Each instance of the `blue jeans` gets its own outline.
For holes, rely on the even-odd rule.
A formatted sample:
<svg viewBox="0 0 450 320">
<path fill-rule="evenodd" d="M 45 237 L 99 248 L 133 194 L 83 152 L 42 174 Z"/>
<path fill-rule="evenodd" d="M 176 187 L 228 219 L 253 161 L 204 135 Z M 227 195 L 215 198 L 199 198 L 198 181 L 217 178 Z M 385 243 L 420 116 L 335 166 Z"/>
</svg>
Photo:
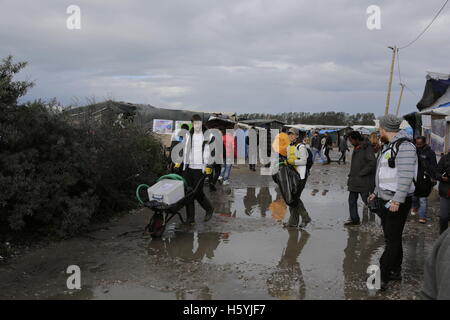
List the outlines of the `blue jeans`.
<svg viewBox="0 0 450 320">
<path fill-rule="evenodd" d="M 222 167 L 220 177 L 221 175 L 224 181 L 225 181 L 229 179 L 231 172 L 232 164 L 223 164 Z"/>
<path fill-rule="evenodd" d="M 412 208 L 417 209 L 418 209 L 419 214 L 419 218 L 426 219 L 427 217 L 427 206 L 428 204 L 427 197 L 417 197 L 413 196 L 412 201 Z"/>
<path fill-rule="evenodd" d="M 369 192 L 352 192 L 352 191 L 349 193 L 348 204 L 349 202 L 350 219 L 355 222 L 359 222 L 360 221 L 360 217 L 359 217 L 357 205 L 358 198 L 360 195 L 365 205 L 366 204 L 367 206 L 367 201 L 369 194 Z"/>
<path fill-rule="evenodd" d="M 313 162 L 315 162 L 318 155 L 320 158 L 322 163 L 325 162 L 325 159 L 323 154 L 321 153 L 319 149 L 315 148 L 311 148 L 311 149 L 313 156 Z"/>
</svg>

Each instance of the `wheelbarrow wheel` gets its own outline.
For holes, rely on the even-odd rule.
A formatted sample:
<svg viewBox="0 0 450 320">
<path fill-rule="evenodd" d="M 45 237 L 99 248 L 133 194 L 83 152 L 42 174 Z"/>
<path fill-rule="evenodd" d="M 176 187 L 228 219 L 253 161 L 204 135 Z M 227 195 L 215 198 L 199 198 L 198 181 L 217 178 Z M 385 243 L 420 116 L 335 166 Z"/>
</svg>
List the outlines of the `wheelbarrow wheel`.
<svg viewBox="0 0 450 320">
<path fill-rule="evenodd" d="M 163 217 L 161 214 L 154 214 L 148 226 L 148 230 L 152 238 L 160 238 L 163 234 L 165 230 L 165 227 Z"/>
</svg>

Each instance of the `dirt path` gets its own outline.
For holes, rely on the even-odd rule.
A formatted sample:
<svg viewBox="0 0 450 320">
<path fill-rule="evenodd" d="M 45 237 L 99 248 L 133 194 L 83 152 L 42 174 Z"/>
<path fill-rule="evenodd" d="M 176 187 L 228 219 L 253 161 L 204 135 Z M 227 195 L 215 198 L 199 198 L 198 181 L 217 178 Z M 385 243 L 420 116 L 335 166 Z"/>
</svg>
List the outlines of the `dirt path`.
<svg viewBox="0 0 450 320">
<path fill-rule="evenodd" d="M 316 165 L 302 197 L 305 206 L 313 220 L 304 231 L 282 229 L 280 220 L 289 218 L 280 196 L 270 177 L 251 172 L 244 166 L 233 169 L 230 186 L 219 186 L 217 191 L 210 194 L 217 211 L 210 223 L 203 223 L 203 210 L 197 209 L 197 225 L 189 228 L 180 226 L 176 220 L 169 226 L 162 240 L 153 240 L 142 231 L 151 213 L 144 209 L 100 226 L 98 230 L 70 240 L 54 243 L 20 256 L 0 265 L 0 299 L 30 298 L 35 299 L 106 299 L 113 298 L 138 299 L 415 299 L 421 284 L 424 262 L 437 236 L 437 201 L 430 201 L 430 215 L 434 219 L 427 225 L 419 225 L 412 216 L 407 223 L 404 238 L 404 280 L 395 284 L 386 294 L 372 293 L 366 288 L 367 268 L 370 264 L 377 264 L 383 248 L 383 239 L 377 216 L 363 214 L 363 224 L 359 227 L 344 227 L 343 223 L 348 217 L 346 178 L 350 166 L 333 163 L 329 166 Z M 69 265 L 78 265 L 81 269 L 82 290 L 68 290 L 66 284 L 68 275 L 64 272 Z"/>
</svg>

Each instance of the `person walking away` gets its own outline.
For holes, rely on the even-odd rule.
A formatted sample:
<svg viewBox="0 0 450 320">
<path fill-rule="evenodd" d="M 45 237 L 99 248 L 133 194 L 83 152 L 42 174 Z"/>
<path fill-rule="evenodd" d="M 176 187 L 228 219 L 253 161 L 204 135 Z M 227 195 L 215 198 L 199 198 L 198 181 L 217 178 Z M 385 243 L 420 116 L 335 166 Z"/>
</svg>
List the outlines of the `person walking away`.
<svg viewBox="0 0 450 320">
<path fill-rule="evenodd" d="M 201 115 L 195 114 L 192 118 L 192 127 L 186 138 L 186 142 L 187 150 L 185 150 L 183 160 L 183 170 L 182 175 L 192 189 L 198 186 L 194 199 L 186 205 L 187 224 L 195 224 L 195 206 L 194 201 L 196 200 L 206 212 L 205 215 L 204 221 L 209 221 L 212 217 L 214 211 L 214 207 L 203 191 L 203 174 L 210 175 L 212 172 L 212 168 L 208 165 L 209 161 L 210 151 L 209 145 L 210 141 L 204 141 L 204 133 L 207 128 L 203 125 Z M 181 163 L 176 163 L 175 168 L 180 167 Z"/>
<path fill-rule="evenodd" d="M 313 136 L 311 140 L 311 145 L 310 143 L 312 154 L 313 152 L 313 161 L 315 162 L 318 155 L 322 163 L 324 162 L 323 159 L 321 152 L 322 146 L 321 139 L 319 135 L 319 132 L 315 131 Z"/>
<path fill-rule="evenodd" d="M 339 166 L 342 159 L 344 165 L 345 163 L 346 165 L 346 152 L 349 151 L 350 151 L 348 147 L 347 140 L 347 136 L 340 136 L 339 146 L 339 150 L 341 153 L 341 155 L 338 161 Z"/>
<path fill-rule="evenodd" d="M 343 225 L 360 225 L 360 218 L 358 212 L 358 208 L 357 204 L 359 195 L 367 206 L 368 195 L 373 192 L 375 187 L 375 181 L 376 159 L 370 144 L 358 131 L 352 131 L 348 137 L 354 148 L 351 161 L 351 166 L 347 184 L 349 193 L 348 201 L 349 205 L 350 219 Z"/>
<path fill-rule="evenodd" d="M 308 213 L 304 208 L 303 204 L 300 199 L 303 190 L 306 184 L 308 175 L 307 169 L 308 157 L 309 154 L 306 145 L 303 143 L 304 133 L 294 128 L 288 130 L 288 136 L 291 143 L 287 148 L 286 152 L 287 156 L 286 164 L 293 166 L 299 174 L 300 182 L 300 186 L 296 196 L 297 200 L 294 204 L 289 207 L 290 213 L 290 217 L 286 227 L 297 227 L 304 228 L 311 220 Z M 299 226 L 299 217 L 303 218 L 301 223 Z"/>
<path fill-rule="evenodd" d="M 431 179 L 435 180 L 437 165 L 436 154 L 426 142 L 426 138 L 423 136 L 415 138 L 418 160 L 420 164 L 418 171 L 418 176 L 426 176 L 431 185 Z M 419 222 L 423 224 L 427 223 L 427 215 L 428 199 L 429 193 L 427 190 L 425 194 L 419 194 L 418 191 L 419 188 L 416 188 L 415 193 L 412 199 L 412 207 L 411 214 L 414 215 L 419 211 Z M 431 192 L 431 189 L 428 190 Z"/>
<path fill-rule="evenodd" d="M 216 185 L 220 175 L 222 167 L 222 165 L 213 161 L 215 162 L 211 164 L 212 173 L 210 174 L 208 178 L 208 183 L 210 192 L 214 192 L 217 191 Z M 216 137 L 212 136 L 210 143 L 210 144 L 214 144 L 215 142 Z M 211 157 L 215 157 L 215 151 L 214 149 L 211 153 Z"/>
<path fill-rule="evenodd" d="M 412 195 L 414 194 L 415 188 L 413 181 L 417 175 L 417 158 L 415 145 L 412 142 L 412 137 L 407 134 L 404 130 L 400 130 L 401 119 L 393 115 L 389 114 L 384 116 L 380 120 L 380 130 L 381 138 L 385 145 L 378 159 L 375 180 L 375 188 L 374 193 L 370 195 L 369 201 L 373 201 L 378 198 L 378 210 L 377 214 L 380 216 L 385 242 L 385 248 L 380 260 L 381 278 L 381 290 L 387 290 L 389 280 L 401 280 L 401 269 L 403 257 L 402 238 L 403 231 L 406 220 L 411 207 Z"/>
<path fill-rule="evenodd" d="M 256 164 L 257 154 L 250 154 L 250 142 L 249 131 L 247 131 L 246 139 L 247 151 L 247 156 L 249 163 L 249 169 L 252 171 L 256 171 Z M 251 127 L 251 130 L 254 130 L 256 134 L 256 152 L 258 152 L 259 144 L 259 129 L 258 131 L 255 127 Z"/>
<path fill-rule="evenodd" d="M 325 137 L 324 150 L 324 154 L 327 159 L 327 162 L 324 164 L 329 164 L 331 163 L 331 159 L 329 155 L 329 154 L 332 149 L 332 140 L 331 136 L 327 133 L 325 133 L 324 139 Z"/>
<path fill-rule="evenodd" d="M 450 218 L 450 148 L 446 155 L 442 156 L 438 164 L 436 172 L 436 178 L 439 182 L 440 209 L 440 231 L 441 235 L 445 230 L 447 230 Z"/>
<path fill-rule="evenodd" d="M 222 181 L 223 185 L 228 185 L 232 167 L 232 163 L 237 154 L 235 139 L 235 138 L 231 133 L 227 132 L 225 134 L 225 130 L 223 130 L 224 136 L 223 134 L 224 153 L 225 157 L 221 172 L 219 177 L 219 181 Z"/>
</svg>

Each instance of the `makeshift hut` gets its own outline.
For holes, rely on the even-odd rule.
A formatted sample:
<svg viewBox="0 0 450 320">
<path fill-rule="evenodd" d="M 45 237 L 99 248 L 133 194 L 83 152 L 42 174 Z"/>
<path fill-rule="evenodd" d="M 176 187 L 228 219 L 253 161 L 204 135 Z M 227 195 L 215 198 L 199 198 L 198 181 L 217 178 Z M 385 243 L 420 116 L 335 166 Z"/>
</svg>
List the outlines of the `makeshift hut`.
<svg viewBox="0 0 450 320">
<path fill-rule="evenodd" d="M 426 136 L 429 141 L 431 148 L 438 154 L 447 153 L 450 147 L 450 75 L 441 73 L 428 72 L 426 78 L 426 82 L 423 96 L 417 105 L 420 115 L 422 115 L 423 135 Z"/>
</svg>

